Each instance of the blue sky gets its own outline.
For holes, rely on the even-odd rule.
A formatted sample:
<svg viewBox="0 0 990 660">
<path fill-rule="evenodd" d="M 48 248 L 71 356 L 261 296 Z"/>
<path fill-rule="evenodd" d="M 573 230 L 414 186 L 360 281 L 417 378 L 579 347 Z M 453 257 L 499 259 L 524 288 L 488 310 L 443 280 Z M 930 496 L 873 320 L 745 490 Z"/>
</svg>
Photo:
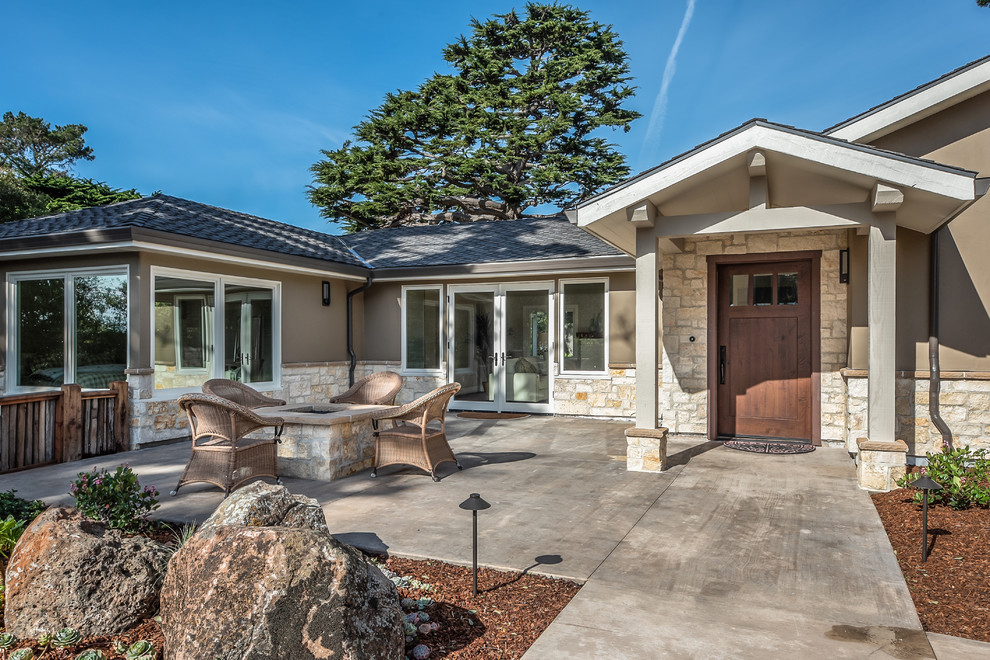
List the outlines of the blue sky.
<svg viewBox="0 0 990 660">
<path fill-rule="evenodd" d="M 4 0 L 5 65 L 0 76 L 0 111 L 23 111 L 56 124 L 85 123 L 96 160 L 76 165 L 76 174 L 149 194 L 154 190 L 336 234 L 304 194 L 321 148 L 336 148 L 388 91 L 413 88 L 444 65 L 440 49 L 467 31 L 471 16 L 484 18 L 524 4 L 508 1 L 229 2 L 83 2 Z M 613 26 L 623 40 L 638 91 L 630 106 L 643 114 L 630 132 L 609 134 L 637 173 L 756 116 L 818 131 L 989 53 L 990 11 L 969 0 L 803 2 L 791 0 L 586 0 L 572 3 Z"/>
</svg>

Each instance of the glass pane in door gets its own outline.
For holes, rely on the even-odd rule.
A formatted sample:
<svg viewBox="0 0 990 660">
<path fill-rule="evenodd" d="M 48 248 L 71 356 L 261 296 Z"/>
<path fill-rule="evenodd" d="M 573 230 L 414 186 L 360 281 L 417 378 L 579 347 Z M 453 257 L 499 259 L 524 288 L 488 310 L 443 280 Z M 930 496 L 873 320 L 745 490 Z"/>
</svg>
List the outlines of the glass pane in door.
<svg viewBox="0 0 990 660">
<path fill-rule="evenodd" d="M 547 289 L 537 290 L 510 290 L 506 292 L 504 309 L 505 319 L 505 402 L 549 403 L 549 298 Z"/>
<path fill-rule="evenodd" d="M 271 289 L 242 285 L 226 284 L 225 289 L 224 322 L 224 377 L 246 383 L 269 382 L 273 380 L 273 293 Z"/>
<path fill-rule="evenodd" d="M 455 399 L 462 401 L 493 401 L 495 389 L 493 374 L 495 299 L 494 291 L 454 292 L 453 297 L 453 326 L 452 330 L 453 350 L 453 378 L 462 386 Z"/>
</svg>

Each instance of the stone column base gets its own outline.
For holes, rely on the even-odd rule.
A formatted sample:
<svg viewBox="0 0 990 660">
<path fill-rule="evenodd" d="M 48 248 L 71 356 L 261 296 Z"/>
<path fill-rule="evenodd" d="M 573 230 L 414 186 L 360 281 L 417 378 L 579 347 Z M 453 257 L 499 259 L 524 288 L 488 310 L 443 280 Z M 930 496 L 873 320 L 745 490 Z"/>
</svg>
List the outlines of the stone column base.
<svg viewBox="0 0 990 660">
<path fill-rule="evenodd" d="M 865 438 L 860 438 L 857 443 L 859 451 L 856 459 L 858 484 L 861 489 L 886 492 L 898 488 L 896 482 L 905 475 L 907 446 L 905 442 L 898 440 L 892 442 L 878 441 L 871 441 Z"/>
<path fill-rule="evenodd" d="M 667 470 L 667 450 L 668 428 L 649 429 L 633 427 L 626 429 L 625 433 L 627 440 L 627 471 L 660 472 Z"/>
</svg>

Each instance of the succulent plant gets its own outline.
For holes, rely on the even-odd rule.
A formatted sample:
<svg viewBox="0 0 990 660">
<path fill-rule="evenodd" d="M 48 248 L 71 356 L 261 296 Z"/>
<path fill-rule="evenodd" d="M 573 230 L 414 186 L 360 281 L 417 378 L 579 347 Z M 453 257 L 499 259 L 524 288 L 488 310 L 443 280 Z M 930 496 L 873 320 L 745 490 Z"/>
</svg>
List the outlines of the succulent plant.
<svg viewBox="0 0 990 660">
<path fill-rule="evenodd" d="M 433 630 L 429 623 L 424 623 L 419 625 L 418 629 L 419 633 L 424 635 L 429 633 Z"/>
<path fill-rule="evenodd" d="M 79 643 L 81 640 L 81 635 L 74 629 L 66 627 L 56 632 L 52 638 L 52 644 L 59 648 L 69 647 Z"/>
<path fill-rule="evenodd" d="M 16 637 L 11 633 L 4 632 L 0 634 L 0 649 L 4 650 L 8 650 L 12 648 L 16 643 Z"/>
<path fill-rule="evenodd" d="M 412 657 L 416 660 L 424 660 L 429 657 L 430 653 L 430 648 L 423 644 L 419 644 L 412 649 Z"/>
<path fill-rule="evenodd" d="M 403 631 L 404 635 L 411 637 L 416 635 L 417 630 L 416 625 L 410 622 L 405 622 L 403 625 Z"/>
<path fill-rule="evenodd" d="M 119 639 L 114 641 L 113 648 L 114 652 L 120 655 L 124 655 L 128 649 L 128 645 L 123 641 Z"/>
<path fill-rule="evenodd" d="M 42 647 L 47 647 L 51 645 L 54 638 L 54 634 L 50 632 L 39 635 L 37 641 L 38 645 Z"/>
<path fill-rule="evenodd" d="M 34 657 L 34 651 L 30 648 L 23 648 L 12 652 L 8 657 L 8 660 L 32 660 Z"/>
<path fill-rule="evenodd" d="M 416 602 L 417 608 L 421 610 L 434 606 L 435 602 L 432 598 L 424 597 L 417 600 Z"/>
<path fill-rule="evenodd" d="M 408 598 L 409 597 L 401 599 L 401 607 L 404 609 L 411 609 L 418 606 L 418 602 L 416 599 Z"/>
<path fill-rule="evenodd" d="M 154 645 L 146 640 L 138 640 L 131 645 L 124 654 L 127 660 L 154 660 L 157 654 Z"/>
<path fill-rule="evenodd" d="M 88 649 L 77 655 L 75 660 L 107 660 L 107 656 L 101 651 L 96 649 Z"/>
</svg>

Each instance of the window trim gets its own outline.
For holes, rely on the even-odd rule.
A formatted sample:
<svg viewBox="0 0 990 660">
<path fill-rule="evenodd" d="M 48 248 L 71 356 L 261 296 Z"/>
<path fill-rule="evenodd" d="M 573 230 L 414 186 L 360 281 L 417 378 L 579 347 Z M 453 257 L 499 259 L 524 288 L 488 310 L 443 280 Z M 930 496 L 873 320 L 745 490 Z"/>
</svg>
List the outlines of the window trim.
<svg viewBox="0 0 990 660">
<path fill-rule="evenodd" d="M 150 266 L 150 303 L 148 312 L 152 337 L 155 331 L 155 301 L 157 277 L 171 277 L 212 283 L 214 287 L 214 308 L 211 331 L 213 350 L 212 370 L 185 370 L 181 373 L 205 373 L 211 378 L 224 378 L 222 352 L 218 348 L 223 348 L 225 285 L 230 284 L 253 286 L 259 288 L 267 288 L 272 290 L 272 357 L 273 365 L 271 381 L 247 383 L 252 387 L 258 389 L 277 389 L 281 387 L 282 308 L 281 281 L 275 281 L 159 266 Z M 155 395 L 175 395 L 192 392 L 201 392 L 201 386 L 191 387 L 153 388 Z M 155 345 L 153 340 L 150 344 L 150 360 L 153 368 L 155 364 Z M 178 356 L 176 362 L 178 372 Z"/>
<path fill-rule="evenodd" d="M 568 278 L 559 280 L 558 321 L 558 345 L 560 350 L 559 361 L 561 376 L 601 376 L 609 374 L 610 332 L 610 293 L 608 277 L 598 277 L 596 278 Z M 569 370 L 565 368 L 565 357 L 563 353 L 565 345 L 566 307 L 566 286 L 572 284 L 599 284 L 604 284 L 603 299 L 603 345 L 604 353 L 602 370 Z"/>
<path fill-rule="evenodd" d="M 11 392 L 51 391 L 52 387 L 22 385 L 18 384 L 19 362 L 18 350 L 19 340 L 17 331 L 20 308 L 17 286 L 20 282 L 45 279 L 62 279 L 64 284 L 63 346 L 63 382 L 68 384 L 75 383 L 77 374 L 76 353 L 76 328 L 75 279 L 79 277 L 123 276 L 127 284 L 126 307 L 127 330 L 126 365 L 130 367 L 130 323 L 133 294 L 129 263 L 119 265 L 35 270 L 8 272 L 6 276 L 7 316 L 5 390 Z"/>
<path fill-rule="evenodd" d="M 446 374 L 445 355 L 444 346 L 445 348 L 446 327 L 444 322 L 446 301 L 443 284 L 404 285 L 401 287 L 400 318 L 400 340 L 401 354 L 400 371 L 403 375 L 420 376 L 437 376 Z M 438 343 L 437 347 L 438 361 L 438 368 L 420 369 L 407 368 L 407 291 L 432 290 L 437 291 L 439 300 L 437 316 L 438 332 Z"/>
</svg>

